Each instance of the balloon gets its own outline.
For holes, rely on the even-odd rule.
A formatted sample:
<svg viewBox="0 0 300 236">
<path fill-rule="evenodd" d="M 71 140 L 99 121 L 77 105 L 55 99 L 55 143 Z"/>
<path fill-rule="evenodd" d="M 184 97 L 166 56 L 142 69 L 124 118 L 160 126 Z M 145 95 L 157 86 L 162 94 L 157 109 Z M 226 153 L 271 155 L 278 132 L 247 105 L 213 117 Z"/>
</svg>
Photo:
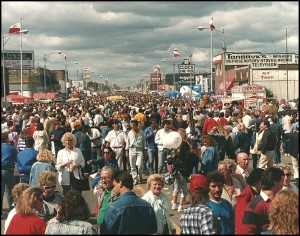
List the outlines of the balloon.
<svg viewBox="0 0 300 236">
<path fill-rule="evenodd" d="M 162 142 L 164 148 L 171 149 L 175 149 L 179 147 L 181 145 L 182 139 L 181 135 L 178 132 L 172 131 L 171 132 L 164 136 Z"/>
</svg>

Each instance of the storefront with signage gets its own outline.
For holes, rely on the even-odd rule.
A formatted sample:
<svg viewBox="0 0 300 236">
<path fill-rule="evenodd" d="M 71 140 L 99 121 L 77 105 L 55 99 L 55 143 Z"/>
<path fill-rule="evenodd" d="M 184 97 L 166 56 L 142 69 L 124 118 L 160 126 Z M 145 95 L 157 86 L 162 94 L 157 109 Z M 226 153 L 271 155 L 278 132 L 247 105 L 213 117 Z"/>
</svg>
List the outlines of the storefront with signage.
<svg viewBox="0 0 300 236">
<path fill-rule="evenodd" d="M 256 85 L 248 85 L 244 86 L 235 86 L 231 89 L 232 97 L 233 100 L 242 100 L 243 102 L 244 108 L 249 109 L 250 107 L 253 108 L 260 108 L 266 101 L 266 89 L 264 86 Z"/>
</svg>

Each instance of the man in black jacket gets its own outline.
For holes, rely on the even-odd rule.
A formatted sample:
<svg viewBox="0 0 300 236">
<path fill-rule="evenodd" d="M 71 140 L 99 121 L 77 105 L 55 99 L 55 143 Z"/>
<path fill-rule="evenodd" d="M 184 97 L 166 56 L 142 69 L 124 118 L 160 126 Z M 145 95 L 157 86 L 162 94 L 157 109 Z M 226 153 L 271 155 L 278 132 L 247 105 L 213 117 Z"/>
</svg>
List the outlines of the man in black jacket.
<svg viewBox="0 0 300 236">
<path fill-rule="evenodd" d="M 275 146 L 274 155 L 274 164 L 277 165 L 281 163 L 281 154 L 280 150 L 281 142 L 281 136 L 283 132 L 282 126 L 278 123 L 278 119 L 275 115 L 272 119 L 273 123 L 271 125 L 270 123 L 270 128 L 275 134 L 277 138 L 277 142 Z"/>
<path fill-rule="evenodd" d="M 265 126 L 264 127 L 264 131 L 261 142 L 261 145 L 259 146 L 261 153 L 259 164 L 258 168 L 266 169 L 270 167 L 273 167 L 273 162 L 274 152 L 277 140 L 277 138 L 275 142 L 272 139 L 272 132 L 270 129 L 270 122 L 266 120 L 261 125 Z"/>
</svg>

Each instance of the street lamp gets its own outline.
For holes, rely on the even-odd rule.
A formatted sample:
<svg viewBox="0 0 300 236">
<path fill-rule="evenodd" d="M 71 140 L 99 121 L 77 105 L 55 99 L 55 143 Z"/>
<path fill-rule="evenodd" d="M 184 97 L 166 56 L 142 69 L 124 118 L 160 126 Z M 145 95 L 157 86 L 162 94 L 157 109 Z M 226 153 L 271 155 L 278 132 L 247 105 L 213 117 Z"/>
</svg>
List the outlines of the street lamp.
<svg viewBox="0 0 300 236">
<path fill-rule="evenodd" d="M 47 54 L 44 53 L 44 58 L 43 56 L 44 64 L 44 87 L 45 99 L 46 97 L 47 90 L 46 81 L 46 63 L 50 56 L 51 55 L 55 53 L 60 54 L 63 52 L 61 51 L 57 51 L 55 52 L 54 52 Z"/>
<path fill-rule="evenodd" d="M 210 29 L 211 31 L 211 63 L 210 61 L 211 67 L 211 90 L 213 90 L 212 75 L 213 77 L 213 31 L 214 29 L 217 33 L 218 32 L 222 33 L 223 49 L 223 91 L 225 96 L 226 94 L 226 86 L 225 61 L 226 54 L 225 39 L 224 28 L 223 31 L 216 30 L 213 25 L 213 29 L 212 27 L 212 24 L 209 26 L 199 26 L 198 29 L 200 31 L 202 31 L 206 29 Z"/>
<path fill-rule="evenodd" d="M 78 70 L 77 68 L 76 80 L 78 81 Z M 77 65 L 78 63 L 79 62 L 75 62 L 73 63 Z"/>
<path fill-rule="evenodd" d="M 178 53 L 176 48 L 175 50 L 174 48 L 173 53 L 173 81 L 174 91 L 176 91 L 175 78 L 175 53 Z"/>
<path fill-rule="evenodd" d="M 21 30 L 17 32 L 20 34 L 20 65 L 21 81 L 21 97 L 23 97 L 23 65 L 22 50 L 22 34 L 28 34 L 29 30 Z"/>
<path fill-rule="evenodd" d="M 286 42 L 286 73 L 287 77 L 286 75 L 287 87 L 287 103 L 289 99 L 288 88 L 288 55 L 287 40 L 287 28 L 285 28 L 286 30 L 286 36 L 285 34 Z"/>
</svg>

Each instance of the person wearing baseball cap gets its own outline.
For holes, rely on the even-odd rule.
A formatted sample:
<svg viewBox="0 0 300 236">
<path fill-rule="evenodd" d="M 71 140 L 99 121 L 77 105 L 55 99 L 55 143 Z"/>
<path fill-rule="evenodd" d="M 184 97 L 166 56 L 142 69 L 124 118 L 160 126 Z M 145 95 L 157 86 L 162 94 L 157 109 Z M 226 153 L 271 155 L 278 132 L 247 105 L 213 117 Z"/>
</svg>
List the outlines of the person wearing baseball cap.
<svg viewBox="0 0 300 236">
<path fill-rule="evenodd" d="M 206 205 L 209 199 L 209 195 L 208 182 L 205 176 L 201 174 L 196 174 L 191 176 L 190 185 L 190 198 L 191 206 L 184 210 L 184 212 L 180 218 L 180 224 L 181 234 L 193 235 L 214 234 L 218 233 L 216 221 L 213 212 L 211 208 Z"/>
</svg>

